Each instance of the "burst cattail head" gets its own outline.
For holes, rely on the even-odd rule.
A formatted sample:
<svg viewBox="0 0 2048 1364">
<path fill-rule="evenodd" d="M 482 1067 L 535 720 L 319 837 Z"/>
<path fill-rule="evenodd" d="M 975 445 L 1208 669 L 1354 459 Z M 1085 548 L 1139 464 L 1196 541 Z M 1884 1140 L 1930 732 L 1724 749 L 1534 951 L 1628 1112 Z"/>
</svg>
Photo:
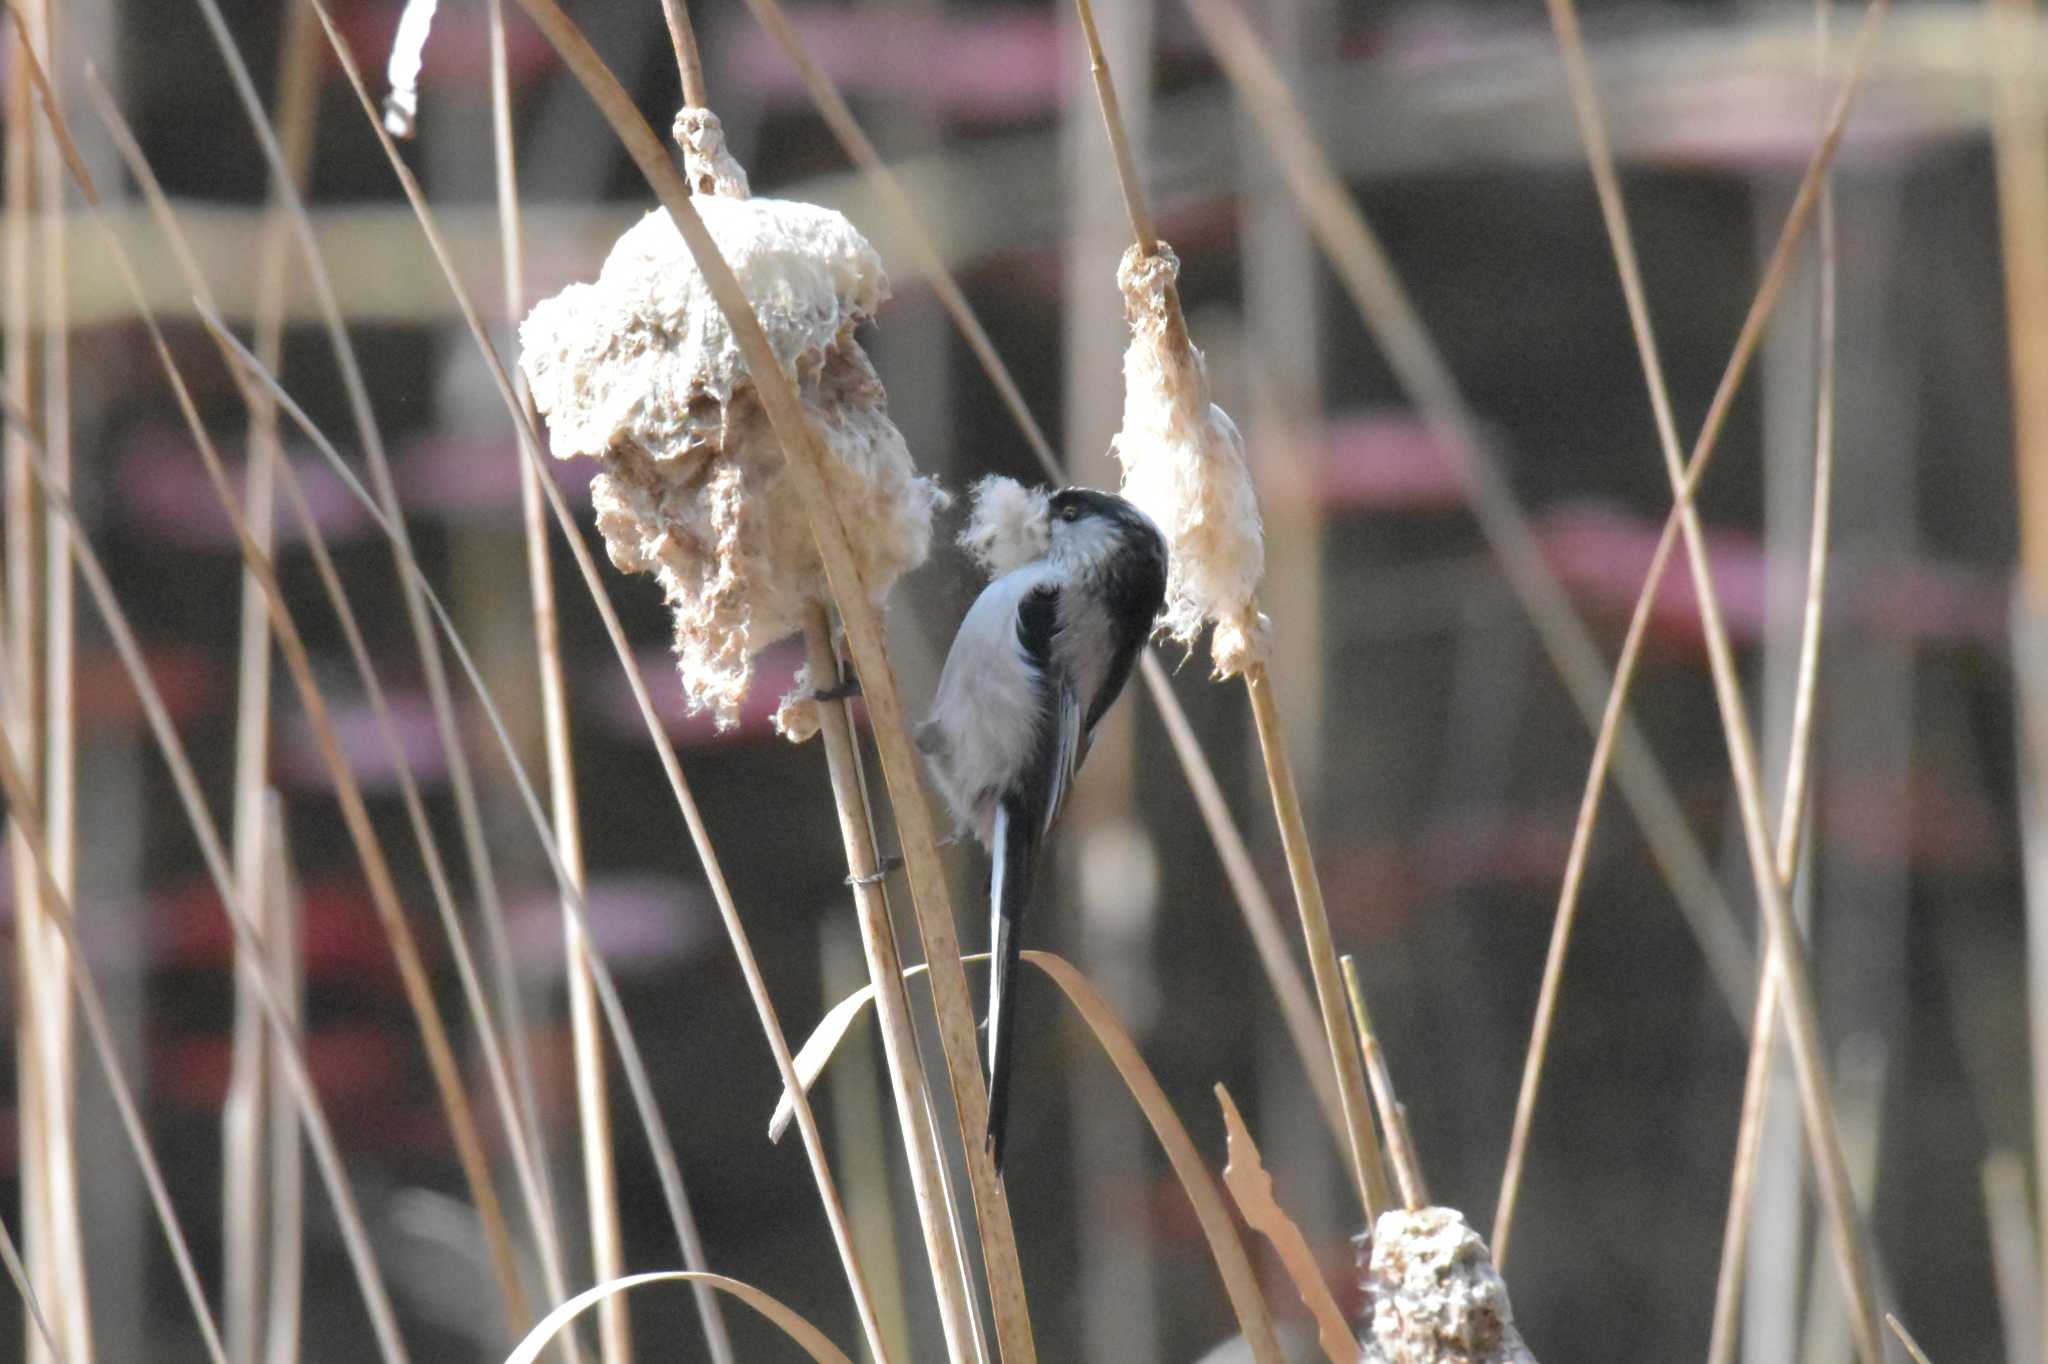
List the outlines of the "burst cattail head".
<svg viewBox="0 0 2048 1364">
<path fill-rule="evenodd" d="M 721 726 L 734 723 L 758 652 L 801 627 L 805 603 L 826 595 L 826 582 L 803 506 L 735 338 L 667 212 L 657 208 L 619 238 L 594 284 L 575 284 L 535 307 L 521 326 L 521 365 L 558 458 L 596 457 L 604 466 L 592 485 L 593 503 L 613 563 L 623 571 L 655 574 L 674 613 L 676 650 L 683 687 L 692 707 L 712 710 Z M 902 436 L 887 416 L 885 391 L 854 333 L 889 293 L 877 252 L 840 213 L 799 202 L 746 198 L 745 176 L 725 151 L 715 117 L 687 109 L 677 121 L 692 183 L 701 190 L 693 203 L 743 287 L 822 441 L 829 501 L 844 519 L 864 582 L 878 604 L 900 575 L 929 554 L 932 513 L 946 498 L 934 482 L 917 474 Z"/>
<path fill-rule="evenodd" d="M 957 541 L 990 578 L 998 577 L 1044 555 L 1050 543 L 1050 494 L 1042 488 L 1033 488 L 999 475 L 987 475 L 971 489 L 972 513 Z"/>
<path fill-rule="evenodd" d="M 1360 1364 L 1534 1364 L 1513 1323 L 1507 1290 L 1482 1239 L 1453 1208 L 1427 1207 L 1413 1211 L 1397 1210 L 1382 1214 L 1375 1227 L 1364 1286 L 1371 1318 Z"/>
<path fill-rule="evenodd" d="M 1267 658 L 1271 624 L 1256 610 L 1255 599 L 1264 569 L 1262 524 L 1245 459 L 1244 440 L 1227 414 L 1212 402 L 1204 359 L 1189 340 L 1172 291 L 1180 264 L 1163 242 L 1149 255 L 1134 247 L 1125 253 L 1117 274 L 1132 335 L 1124 360 L 1126 389 L 1122 425 L 1112 447 L 1123 469 L 1122 494 L 1152 518 L 1169 541 L 1169 572 L 1162 632 L 1190 648 L 1212 622 L 1211 655 L 1218 678 L 1233 675 Z"/>
</svg>

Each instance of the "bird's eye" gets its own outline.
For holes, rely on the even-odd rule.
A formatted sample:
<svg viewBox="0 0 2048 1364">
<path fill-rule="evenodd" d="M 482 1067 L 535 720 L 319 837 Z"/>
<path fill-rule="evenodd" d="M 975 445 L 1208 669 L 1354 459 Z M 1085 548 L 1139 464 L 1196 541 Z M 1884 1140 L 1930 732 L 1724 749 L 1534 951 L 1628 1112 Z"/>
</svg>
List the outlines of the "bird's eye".
<svg viewBox="0 0 2048 1364">
<path fill-rule="evenodd" d="M 1061 509 L 1060 514 L 1062 520 L 1069 522 L 1077 521 L 1080 513 L 1079 506 L 1071 504 Z"/>
</svg>

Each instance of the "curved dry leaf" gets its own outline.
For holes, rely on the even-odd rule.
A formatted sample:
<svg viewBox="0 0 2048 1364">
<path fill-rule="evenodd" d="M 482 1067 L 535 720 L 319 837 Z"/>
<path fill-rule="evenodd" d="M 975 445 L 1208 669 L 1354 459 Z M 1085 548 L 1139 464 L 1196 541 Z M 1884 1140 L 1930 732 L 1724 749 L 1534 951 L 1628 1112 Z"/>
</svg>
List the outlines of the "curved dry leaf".
<svg viewBox="0 0 2048 1364">
<path fill-rule="evenodd" d="M 1261 1155 L 1232 1097 L 1220 1082 L 1215 1087 L 1226 1125 L 1228 1160 L 1223 1173 L 1225 1183 L 1246 1223 L 1269 1240 L 1317 1325 L 1319 1341 L 1331 1364 L 1356 1364 L 1360 1347 L 1317 1267 L 1315 1257 L 1301 1229 L 1274 1197 L 1272 1177 L 1263 1166 Z"/>
<path fill-rule="evenodd" d="M 1026 950 L 1021 957 L 1053 979 L 1089 1027 L 1153 1129 L 1197 1215 L 1245 1337 L 1258 1364 L 1282 1364 L 1270 1317 L 1237 1230 L 1209 1169 L 1131 1037 L 1108 1003 L 1079 969 L 1055 954 Z M 795 1067 L 807 1093 L 852 1022 L 873 997 L 873 987 L 867 985 L 830 1010 L 797 1054 Z M 786 1121 L 790 1099 L 785 1095 L 778 1105 L 770 1134 Z M 987 961 L 986 953 L 963 956 L 963 962 Z M 924 971 L 922 965 L 904 970 L 906 980 Z"/>
<path fill-rule="evenodd" d="M 850 1360 L 820 1330 L 777 1299 L 752 1285 L 716 1274 L 687 1271 L 657 1271 L 624 1276 L 601 1283 L 560 1304 L 547 1314 L 506 1358 L 505 1364 L 534 1364 L 562 1330 L 584 1312 L 603 1301 L 644 1285 L 666 1282 L 703 1283 L 737 1297 L 781 1329 L 818 1364 L 851 1364 Z"/>
</svg>

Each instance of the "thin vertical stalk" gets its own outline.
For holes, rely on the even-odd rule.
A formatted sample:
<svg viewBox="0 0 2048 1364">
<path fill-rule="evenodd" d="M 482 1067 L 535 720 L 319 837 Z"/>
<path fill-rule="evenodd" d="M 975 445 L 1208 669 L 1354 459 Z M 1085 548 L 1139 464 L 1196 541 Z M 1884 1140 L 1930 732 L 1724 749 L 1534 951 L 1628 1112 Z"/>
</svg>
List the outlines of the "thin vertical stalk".
<svg viewBox="0 0 2048 1364">
<path fill-rule="evenodd" d="M 41 1038 L 41 986 L 47 977 L 38 960 L 41 942 L 37 882 L 29 850 L 12 818 L 8 824 L 15 924 L 16 979 L 23 983 L 16 1023 L 18 1182 L 21 1193 L 21 1228 L 27 1275 L 34 1282 L 51 1287 Z M 40 612 L 34 493 L 25 433 L 8 428 L 0 500 L 4 500 L 6 636 L 9 666 L 7 703 L 0 707 L 0 721 L 27 767 L 23 777 L 32 789 L 39 788 L 40 737 L 37 722 L 41 677 L 37 666 Z M 35 205 L 40 186 L 38 164 L 42 154 L 28 81 L 10 81 L 7 128 L 5 354 L 7 395 L 17 410 L 32 420 L 43 406 L 37 380 L 40 349 L 36 343 L 39 297 Z M 9 5 L 8 14 L 15 20 L 11 69 L 17 70 L 42 33 L 40 4 L 25 13 Z M 31 1364 L 44 1360 L 43 1343 L 31 1331 L 23 1347 Z M 65 1325 L 60 1303 L 52 1302 L 57 1329 Z"/>
<path fill-rule="evenodd" d="M 1863 1364 L 1883 1364 L 1884 1350 L 1877 1292 L 1839 1133 L 1805 954 L 1765 819 L 1754 741 L 1691 493 L 1692 479 L 1677 433 L 1636 262 L 1623 199 L 1598 110 L 1572 0 L 1549 0 L 1551 19 L 1560 39 L 1577 115 L 1615 259 L 1658 430 L 1661 449 L 1696 590 L 1753 879 L 1765 916 L 1777 969 L 1811 1153 Z M 1886 0 L 1872 0 L 1861 32 L 1855 64 L 1839 98 L 1843 115 L 1855 88 L 1855 77 L 1886 7 Z M 1801 186 L 1802 198 L 1811 201 L 1810 182 Z"/>
<path fill-rule="evenodd" d="M 830 588 L 840 610 L 875 732 L 932 980 L 942 1042 L 987 1264 L 997 1335 L 1006 1364 L 1023 1364 L 1036 1359 L 1009 1210 L 986 1147 L 987 1101 L 973 1016 L 929 806 L 877 611 L 854 563 L 843 522 L 824 485 L 823 451 L 736 277 L 692 205 L 689 190 L 661 143 L 578 29 L 552 0 L 519 0 L 598 104 L 669 213 L 729 325 L 762 396 L 772 430 L 788 457 L 788 470 L 810 519 Z M 777 1046 L 777 1059 L 793 1095 L 799 1086 L 784 1046 Z M 798 1102 L 798 1119 L 811 1142 L 808 1104 Z"/>
<path fill-rule="evenodd" d="M 567 910 L 563 916 L 565 972 L 594 1277 L 602 1282 L 620 1277 L 625 1269 L 602 1029 L 589 963 L 589 943 Z M 545 518 L 536 472 L 522 460 L 519 467 L 522 528 L 526 544 L 553 830 L 562 865 L 579 892 L 587 885 L 556 596 Z M 502 0 L 488 0 L 494 161 L 506 318 L 524 317 L 523 249 Z M 599 1341 L 606 1364 L 627 1364 L 631 1357 L 630 1315 L 623 1297 L 609 1297 L 598 1308 Z M 530 1070 L 522 1040 L 515 1057 L 522 1084 L 524 1119 L 537 1135 Z M 573 1359 L 577 1340 L 572 1331 L 563 1336 Z M 517 990 L 507 963 L 505 989 Z"/>
<path fill-rule="evenodd" d="M 65 519 L 74 558 L 170 770 L 177 795 L 200 846 L 207 868 L 228 917 L 240 958 L 256 960 L 259 934 L 240 903 L 227 856 L 186 753 L 148 669 L 133 630 L 66 494 L 52 489 L 27 415 L 8 402 L 4 407 L 29 473 L 53 508 Z M 385 1364 L 404 1364 L 407 1355 L 359 1210 L 347 1183 L 339 1153 L 310 1077 L 296 1031 L 270 989 L 267 974 L 259 973 L 259 993 L 274 1028 L 289 1041 L 287 1075 L 302 1105 L 315 1155 L 334 1203 L 338 1222 Z M 41 98 L 70 171 L 140 317 L 187 426 L 202 451 L 212 454 L 212 444 L 126 251 L 106 223 L 96 190 L 76 151 L 34 51 L 25 43 L 16 49 Z M 116 1101 L 159 1212 L 169 1209 L 168 1198 L 117 1073 L 109 1071 Z M 173 1216 L 164 1224 L 215 1361 L 225 1364 L 225 1355 Z M 84 962 L 67 938 L 89 1030 L 97 1050 L 110 1035 Z"/>
<path fill-rule="evenodd" d="M 1394 1090 L 1391 1075 L 1378 1041 L 1364 998 L 1355 959 L 1347 954 L 1341 958 L 1340 964 L 1362 1054 L 1372 1084 L 1374 1100 L 1385 1136 L 1387 1152 L 1406 1211 L 1416 1211 L 1427 1204 L 1428 1196 L 1417 1156 L 1408 1134 L 1404 1116 Z"/>
<path fill-rule="evenodd" d="M 1355 1037 L 1346 1019 L 1343 987 L 1281 720 L 1265 665 L 1257 662 L 1246 670 L 1245 678 L 1291 882 L 1302 923 L 1325 1039 L 1334 1069 L 1345 1123 L 1350 1170 L 1368 1223 L 1375 1223 L 1391 1201 Z M 1114 83 L 1101 50 L 1090 0 L 1075 0 L 1089 48 L 1091 70 L 1137 246 L 1142 254 L 1152 254 L 1158 245 L 1116 101 Z M 1168 286 L 1170 315 L 1166 345 L 1190 346 L 1175 291 Z"/>
<path fill-rule="evenodd" d="M 1817 349 L 1815 440 L 1811 523 L 1800 650 L 1796 666 L 1793 712 L 1776 845 L 1776 866 L 1781 885 L 1791 894 L 1797 875 L 1811 782 L 1813 733 L 1830 533 L 1834 455 L 1838 249 L 1832 176 L 1823 175 L 1816 228 L 1820 268 L 1816 309 Z M 1767 949 L 1754 1019 L 1722 1247 L 1708 1357 L 1710 1364 L 1726 1364 L 1733 1359 L 1762 1137 L 1772 1088 L 1769 1082 L 1777 1045 L 1780 955 L 1773 946 Z M 1829 42 L 1830 0 L 1815 0 L 1817 64 L 1825 75 Z"/>
<path fill-rule="evenodd" d="M 391 549 L 399 565 L 400 595 L 421 663 L 436 727 L 445 755 L 470 874 L 485 918 L 502 925 L 503 908 L 484 835 L 473 777 L 448 688 L 445 670 L 418 588 L 402 564 L 412 551 L 389 464 L 354 347 L 342 317 L 339 302 L 278 138 L 265 113 L 246 64 L 215 0 L 195 0 L 226 67 L 239 101 L 272 173 L 272 184 L 286 208 L 319 308 L 379 501 L 399 533 Z M 524 1331 L 528 1313 L 507 1233 L 479 1144 L 475 1144 L 465 1096 L 445 1087 L 443 1096 L 477 1206 L 507 1314 L 516 1335 Z M 431 1027 L 439 1034 L 444 1032 L 436 1015 Z M 440 1046 L 429 1038 L 430 1056 Z M 452 1078 L 452 1053 L 446 1062 Z M 506 1026 L 521 1026 L 515 1017 Z"/>
<path fill-rule="evenodd" d="M 64 939 L 39 908 L 17 922 L 36 959 L 36 978 L 26 993 L 37 1013 L 43 1168 L 52 1285 L 66 1354 L 74 1364 L 90 1364 L 94 1357 L 89 1288 L 79 1211 L 81 1203 L 75 1136 L 77 1076 L 72 999 L 62 960 Z M 76 903 L 78 864 L 74 584 L 61 520 L 43 510 L 43 814 L 53 873 L 67 900 Z M 41 371 L 43 443 L 54 477 L 68 490 L 73 476 L 65 168 L 56 152 L 54 127 L 45 124 L 37 135 L 45 140 L 38 161 L 39 250 L 42 288 Z M 36 0 L 44 60 L 53 60 L 60 44 L 59 8 L 50 0 Z"/>
<path fill-rule="evenodd" d="M 846 702 L 816 701 L 831 787 L 844 844 L 863 951 L 873 986 L 891 1091 L 904 1141 L 914 1201 L 936 1292 L 948 1357 L 955 1364 L 967 1364 L 977 1358 L 972 1285 L 962 1275 L 963 1254 L 944 1191 L 942 1160 L 930 1119 L 928 1082 L 917 1047 L 915 1029 L 884 887 L 876 875 L 878 863 Z M 804 622 L 808 674 L 817 688 L 836 686 L 841 675 L 825 606 L 814 601 L 806 608 Z"/>
<path fill-rule="evenodd" d="M 708 108 L 702 61 L 685 0 L 661 0 L 664 16 L 677 62 L 684 106 L 696 108 Z"/>
<path fill-rule="evenodd" d="M 223 1318 L 229 1353 L 236 1364 L 253 1364 L 261 1337 L 262 1279 L 266 1262 L 261 1232 L 266 1182 L 247 1175 L 261 1164 L 272 1075 L 268 1060 L 270 1043 L 245 969 L 235 971 L 232 1066 L 223 1119 Z M 238 645 L 233 818 L 233 860 L 243 901 L 266 927 L 278 898 L 267 890 L 266 797 L 270 753 L 271 637 L 260 586 L 246 570 L 242 576 Z M 317 33 L 304 0 L 288 3 L 278 69 L 278 121 L 289 173 L 300 186 L 307 175 L 316 109 Z M 281 363 L 289 223 L 274 188 L 265 210 L 259 247 L 254 330 L 256 350 L 274 367 Z M 244 497 L 252 538 L 267 551 L 273 543 L 275 463 L 279 456 L 274 407 L 255 394 L 249 408 Z"/>
<path fill-rule="evenodd" d="M 264 1314 L 266 1364 L 299 1364 L 303 1282 L 304 1192 L 300 1128 L 295 1103 L 281 1082 L 269 1091 L 269 1276 Z M 279 1003 L 293 1023 L 303 1028 L 303 906 L 291 861 L 284 805 L 274 788 L 265 797 L 266 865 L 263 884 L 272 901 L 266 921 L 270 953 L 267 965 Z M 272 1074 L 282 1074 L 290 1039 L 266 1028 L 267 1062 Z"/>
</svg>

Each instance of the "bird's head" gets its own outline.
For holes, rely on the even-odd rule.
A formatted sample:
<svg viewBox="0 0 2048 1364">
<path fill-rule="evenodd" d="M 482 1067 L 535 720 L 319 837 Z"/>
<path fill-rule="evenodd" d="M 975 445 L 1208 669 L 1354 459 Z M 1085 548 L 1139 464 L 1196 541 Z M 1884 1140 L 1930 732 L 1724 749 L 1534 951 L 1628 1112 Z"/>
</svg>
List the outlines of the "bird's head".
<svg viewBox="0 0 2048 1364">
<path fill-rule="evenodd" d="M 1049 500 L 1049 557 L 1077 570 L 1108 568 L 1110 561 L 1132 558 L 1157 561 L 1163 571 L 1166 552 L 1163 536 L 1150 518 L 1122 497 L 1087 488 L 1071 487 L 1055 492 Z"/>
</svg>

